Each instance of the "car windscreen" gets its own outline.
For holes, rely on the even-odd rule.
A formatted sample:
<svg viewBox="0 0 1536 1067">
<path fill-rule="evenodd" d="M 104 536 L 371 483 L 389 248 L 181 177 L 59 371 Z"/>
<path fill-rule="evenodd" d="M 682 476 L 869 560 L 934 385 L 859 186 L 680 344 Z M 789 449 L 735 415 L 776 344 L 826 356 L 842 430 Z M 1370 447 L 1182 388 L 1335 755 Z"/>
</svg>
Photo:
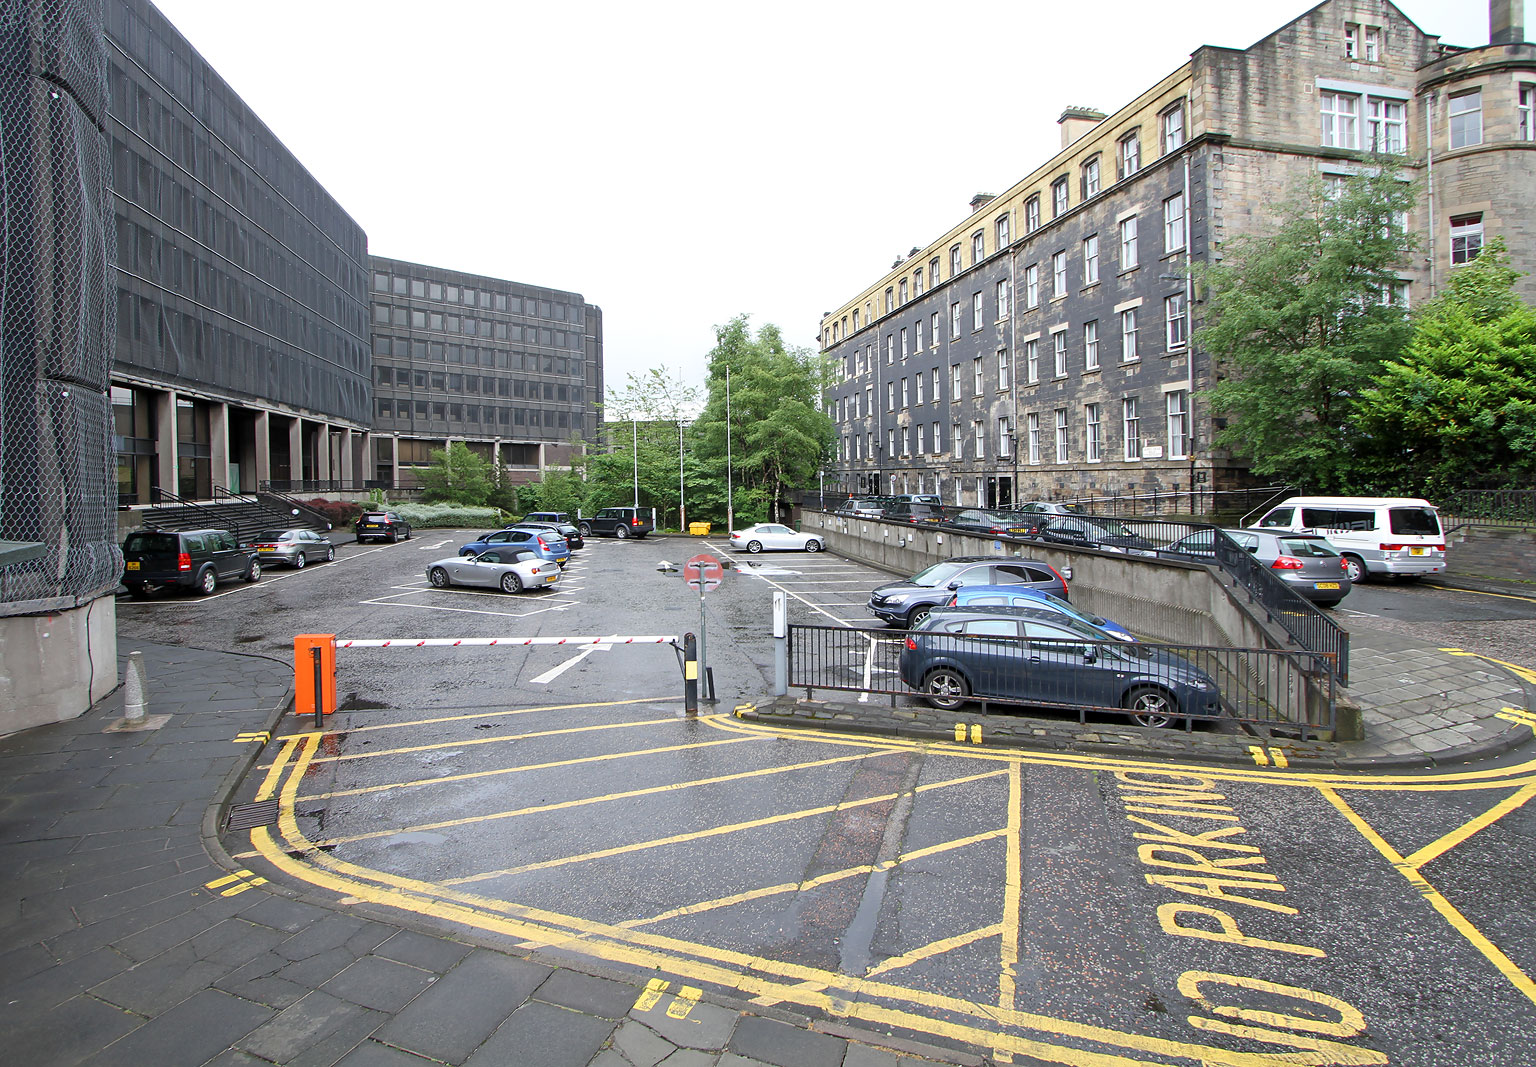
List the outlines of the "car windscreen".
<svg viewBox="0 0 1536 1067">
<path fill-rule="evenodd" d="M 945 584 L 962 570 L 967 564 L 950 561 L 946 561 L 931 566 L 919 572 L 908 580 L 913 584 L 929 587 L 937 587 Z"/>
<path fill-rule="evenodd" d="M 135 532 L 128 536 L 124 544 L 124 552 L 152 554 L 162 553 L 175 554 L 179 551 L 177 535 L 157 532 Z"/>
<path fill-rule="evenodd" d="M 387 513 L 377 512 L 364 513 L 360 518 L 360 521 L 371 522 L 381 522 L 388 521 L 389 517 Z"/>
<path fill-rule="evenodd" d="M 1394 507 L 1389 509 L 1389 520 L 1392 533 L 1409 536 L 1439 536 L 1441 532 L 1437 514 L 1434 509 L 1421 507 Z"/>
<path fill-rule="evenodd" d="M 290 535 L 291 531 L 275 530 L 269 530 L 258 533 L 253 540 L 260 542 L 273 542 L 283 540 Z"/>
<path fill-rule="evenodd" d="M 1339 554 L 1321 540 L 1304 538 L 1278 538 L 1278 542 L 1282 552 L 1289 555 L 1299 557 L 1333 557 Z"/>
</svg>

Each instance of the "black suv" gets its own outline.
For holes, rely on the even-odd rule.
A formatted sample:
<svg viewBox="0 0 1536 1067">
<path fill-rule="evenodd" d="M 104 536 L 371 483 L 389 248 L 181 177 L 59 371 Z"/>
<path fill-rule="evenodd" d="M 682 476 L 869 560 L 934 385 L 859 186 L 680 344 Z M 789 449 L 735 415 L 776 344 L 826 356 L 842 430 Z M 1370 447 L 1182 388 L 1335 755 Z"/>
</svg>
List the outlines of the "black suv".
<svg viewBox="0 0 1536 1067">
<path fill-rule="evenodd" d="M 630 537 L 642 538 L 653 529 L 647 510 L 630 507 L 612 507 L 602 509 L 593 517 L 582 520 L 579 525 L 580 531 L 584 537 L 596 535 L 611 536 L 621 539 Z"/>
<path fill-rule="evenodd" d="M 240 578 L 253 583 L 261 577 L 261 568 L 255 548 L 239 545 L 234 533 L 227 530 L 162 531 L 145 529 L 130 533 L 123 544 L 124 564 L 123 584 L 135 598 L 144 598 L 153 589 L 179 587 L 211 594 L 219 582 Z"/>
<path fill-rule="evenodd" d="M 356 522 L 355 527 L 356 539 L 359 544 L 366 543 L 369 539 L 393 542 L 411 537 L 411 528 L 408 522 L 392 511 L 365 511 Z"/>
<path fill-rule="evenodd" d="M 954 558 L 932 565 L 908 579 L 883 585 L 872 591 L 867 610 L 886 624 L 914 627 L 934 608 L 947 604 L 954 590 L 964 585 L 1022 585 L 1042 590 L 1064 600 L 1069 599 L 1066 580 L 1048 563 L 1031 559 L 1005 556 L 970 556 Z"/>
</svg>

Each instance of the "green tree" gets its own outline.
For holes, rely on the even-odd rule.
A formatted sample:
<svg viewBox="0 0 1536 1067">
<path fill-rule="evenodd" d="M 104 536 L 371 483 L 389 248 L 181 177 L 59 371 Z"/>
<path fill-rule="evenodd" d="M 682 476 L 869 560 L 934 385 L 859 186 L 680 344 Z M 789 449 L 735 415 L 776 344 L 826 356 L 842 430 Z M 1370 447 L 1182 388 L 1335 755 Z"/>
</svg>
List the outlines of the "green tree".
<svg viewBox="0 0 1536 1067">
<path fill-rule="evenodd" d="M 824 359 L 806 349 L 787 347 L 776 325 L 764 325 L 754 338 L 746 315 L 739 315 L 716 329 L 717 344 L 710 354 L 708 399 L 697 425 L 698 452 L 706 465 L 724 474 L 729 451 L 733 503 L 743 522 L 778 517 L 785 511 L 785 491 L 815 484 L 817 472 L 828 460 L 835 434 L 832 421 L 823 409 L 821 397 L 829 374 Z M 729 450 L 727 428 L 727 367 L 729 371 Z"/>
<path fill-rule="evenodd" d="M 611 390 L 603 407 L 606 450 L 587 457 L 584 466 L 587 496 L 591 509 L 631 504 L 638 490 L 638 506 L 657 509 L 659 525 L 665 528 L 678 526 L 679 448 L 687 452 L 686 420 L 698 403 L 699 389 L 674 375 L 664 366 L 628 376 L 623 387 Z"/>
<path fill-rule="evenodd" d="M 1387 167 L 1327 185 L 1316 179 L 1279 209 L 1279 227 L 1271 233 L 1239 236 L 1227 246 L 1224 261 L 1201 273 L 1207 292 L 1206 323 L 1196 332 L 1195 343 L 1214 356 L 1225 374 L 1207 394 L 1213 412 L 1230 418 L 1213 442 L 1245 459 L 1257 474 L 1274 475 L 1316 491 L 1346 488 L 1359 474 L 1349 429 L 1359 396 L 1382 365 L 1398 355 L 1412 330 L 1402 310 L 1387 299 L 1414 244 L 1395 220 L 1413 206 L 1413 188 Z"/>
<path fill-rule="evenodd" d="M 432 465 L 423 472 L 424 499 L 429 502 L 447 502 L 464 505 L 477 506 L 486 504 L 490 497 L 492 486 L 490 463 L 461 442 L 454 442 L 445 450 L 434 450 L 431 454 Z"/>
<path fill-rule="evenodd" d="M 1398 359 L 1384 365 L 1361 396 L 1353 428 L 1368 447 L 1379 487 L 1416 495 L 1441 496 L 1461 488 L 1497 488 L 1529 485 L 1536 476 L 1536 311 L 1521 302 L 1513 287 L 1520 274 L 1511 267 L 1502 240 L 1496 240 L 1472 263 L 1454 271 L 1443 295 L 1425 304 L 1415 316 L 1413 337 Z"/>
</svg>

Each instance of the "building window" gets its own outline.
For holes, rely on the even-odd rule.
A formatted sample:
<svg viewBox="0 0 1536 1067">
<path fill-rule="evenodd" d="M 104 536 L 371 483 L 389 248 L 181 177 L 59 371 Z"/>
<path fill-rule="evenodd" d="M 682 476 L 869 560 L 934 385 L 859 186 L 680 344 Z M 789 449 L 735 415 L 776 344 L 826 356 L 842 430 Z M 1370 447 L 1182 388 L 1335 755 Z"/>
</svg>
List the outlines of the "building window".
<svg viewBox="0 0 1536 1067">
<path fill-rule="evenodd" d="M 932 398 L 936 404 L 940 399 L 940 371 L 938 367 L 932 367 L 931 372 Z"/>
<path fill-rule="evenodd" d="M 915 395 L 914 399 L 917 406 L 921 406 L 925 402 L 924 389 L 924 375 L 920 372 L 915 375 Z"/>
<path fill-rule="evenodd" d="M 984 259 L 984 231 L 978 230 L 972 236 L 971 252 L 973 265 L 980 262 Z"/>
<path fill-rule="evenodd" d="M 1055 455 L 1057 464 L 1067 462 L 1068 446 L 1068 413 L 1066 408 L 1055 409 Z"/>
<path fill-rule="evenodd" d="M 1141 458 L 1141 447 L 1139 423 L 1139 400 L 1136 396 L 1123 399 L 1124 459 L 1129 460 L 1137 460 Z"/>
<path fill-rule="evenodd" d="M 1069 205 L 1068 182 L 1067 177 L 1063 176 L 1052 182 L 1053 218 L 1058 217 L 1066 212 Z"/>
<path fill-rule="evenodd" d="M 932 312 L 930 322 L 930 331 L 931 343 L 936 348 L 941 340 L 940 323 L 940 312 Z"/>
<path fill-rule="evenodd" d="M 902 327 L 900 331 L 900 351 L 901 357 L 904 361 L 909 353 L 908 342 L 908 327 Z"/>
<path fill-rule="evenodd" d="M 1102 458 L 1102 443 L 1101 404 L 1094 403 L 1085 405 L 1085 443 L 1086 461 L 1091 462 L 1099 462 Z"/>
<path fill-rule="evenodd" d="M 915 427 L 915 454 L 920 455 L 925 452 L 926 424 L 918 423 Z"/>
<path fill-rule="evenodd" d="M 896 446 L 896 429 L 894 427 L 887 429 L 886 454 L 886 458 L 894 458 L 896 454 L 895 450 Z"/>
<path fill-rule="evenodd" d="M 940 283 L 940 259 L 936 256 L 929 261 L 929 274 L 931 281 L 931 285 L 936 286 Z"/>
<path fill-rule="evenodd" d="M 1064 378 L 1067 374 L 1067 340 L 1065 328 L 1056 332 L 1052 335 L 1054 364 L 1054 375 L 1058 378 Z"/>
<path fill-rule="evenodd" d="M 1122 339 L 1122 348 L 1121 359 L 1123 363 L 1138 360 L 1136 308 L 1123 310 L 1120 314 L 1120 319 Z"/>
<path fill-rule="evenodd" d="M 900 305 L 904 305 L 908 300 L 908 288 L 909 284 L 906 279 L 902 279 L 899 283 L 899 294 L 898 301 Z"/>
<path fill-rule="evenodd" d="M 951 402 L 959 402 L 961 395 L 961 367 L 959 363 L 952 364 L 951 387 Z"/>
<path fill-rule="evenodd" d="M 951 277 L 957 276 L 961 271 L 961 246 L 957 244 L 950 249 L 950 271 Z"/>
<path fill-rule="evenodd" d="M 1359 117 L 1360 99 L 1359 95 L 1327 91 L 1322 91 L 1319 95 L 1321 108 L 1322 142 L 1324 146 L 1355 150 L 1359 148 Z"/>
<path fill-rule="evenodd" d="M 1084 323 L 1083 333 L 1085 360 L 1085 369 L 1090 370 L 1099 368 L 1098 327 L 1097 319 Z"/>
<path fill-rule="evenodd" d="M 860 313 L 858 309 L 854 309 L 852 313 L 852 324 L 853 332 L 857 332 L 861 329 L 860 322 Z"/>
<path fill-rule="evenodd" d="M 895 338 L 893 334 L 888 334 L 886 340 L 886 361 L 887 365 L 892 365 L 895 360 Z"/>
<path fill-rule="evenodd" d="M 923 347 L 923 321 L 920 319 L 914 323 L 914 345 L 913 350 L 914 354 L 920 352 Z"/>
<path fill-rule="evenodd" d="M 1009 417 L 1000 417 L 998 421 L 998 447 L 997 454 L 999 458 L 1007 458 L 1011 456 L 1012 448 L 1012 437 Z"/>
<path fill-rule="evenodd" d="M 957 301 L 952 303 L 950 309 L 951 313 L 950 317 L 951 321 L 951 339 L 958 339 L 961 335 L 961 304 Z"/>
<path fill-rule="evenodd" d="M 1181 390 L 1166 394 L 1166 419 L 1168 450 L 1168 459 L 1187 459 L 1186 443 L 1188 434 L 1188 392 Z"/>
<path fill-rule="evenodd" d="M 1184 347 L 1187 339 L 1185 293 L 1180 293 L 1165 298 L 1165 315 L 1167 348 L 1171 350 Z"/>
<path fill-rule="evenodd" d="M 1162 153 L 1166 154 L 1175 150 L 1185 143 L 1184 107 L 1182 102 L 1165 111 L 1160 116 L 1160 124 Z"/>
<path fill-rule="evenodd" d="M 1039 306 L 1039 277 L 1038 264 L 1030 264 L 1025 269 L 1025 305 L 1028 310 Z"/>
<path fill-rule="evenodd" d="M 995 288 L 995 295 L 997 307 L 997 316 L 999 320 L 1008 319 L 1011 315 L 1011 294 L 1010 283 L 1006 278 L 997 282 Z"/>
<path fill-rule="evenodd" d="M 894 290 L 888 286 L 884 294 L 884 309 L 887 314 L 891 313 L 894 309 L 895 304 L 894 299 Z"/>
<path fill-rule="evenodd" d="M 972 321 L 973 330 L 979 330 L 983 327 L 984 321 L 984 310 L 982 293 L 978 291 L 973 293 L 971 299 Z"/>
<path fill-rule="evenodd" d="M 1518 87 L 1517 108 L 1518 112 L 1518 139 L 1522 141 L 1536 141 L 1536 85 L 1523 84 Z"/>
<path fill-rule="evenodd" d="M 1405 102 L 1372 97 L 1368 99 L 1367 128 L 1369 142 L 1367 148 L 1373 152 L 1387 154 L 1403 154 L 1406 150 L 1406 106 Z"/>
<path fill-rule="evenodd" d="M 1041 212 L 1039 195 L 1030 197 L 1025 203 L 1024 211 L 1025 221 L 1025 234 L 1032 233 L 1041 226 Z"/>
<path fill-rule="evenodd" d="M 1084 163 L 1081 168 L 1081 196 L 1085 200 L 1095 195 L 1100 191 L 1100 165 L 1099 158 L 1095 156 Z"/>
<path fill-rule="evenodd" d="M 1117 158 L 1117 169 L 1118 177 L 1123 179 L 1133 174 L 1140 169 L 1140 154 L 1139 131 L 1132 131 L 1121 138 L 1118 143 Z"/>
<path fill-rule="evenodd" d="M 886 382 L 887 393 L 886 400 L 886 411 L 895 411 L 895 382 Z"/>
<path fill-rule="evenodd" d="M 1344 23 L 1344 50 L 1346 58 L 1359 58 L 1360 40 L 1360 25 L 1352 23 Z"/>
<path fill-rule="evenodd" d="M 1450 221 L 1451 249 L 1451 261 L 1453 265 L 1471 262 L 1480 256 L 1484 235 L 1482 218 L 1480 214 L 1452 217 Z"/>
<path fill-rule="evenodd" d="M 1083 244 L 1084 272 L 1084 286 L 1093 285 L 1099 281 L 1099 273 L 1098 236 L 1094 234 L 1084 239 Z"/>
<path fill-rule="evenodd" d="M 1185 209 L 1183 193 L 1179 193 L 1163 202 L 1164 226 L 1164 249 L 1167 254 L 1185 247 Z"/>
<path fill-rule="evenodd" d="M 1040 460 L 1040 424 L 1038 414 L 1031 414 L 1026 416 L 1027 438 L 1027 459 L 1030 464 L 1038 464 Z"/>
<path fill-rule="evenodd" d="M 1119 221 L 1120 253 L 1120 269 L 1124 271 L 1136 267 L 1138 263 L 1138 221 L 1136 215 Z"/>
<path fill-rule="evenodd" d="M 1382 31 L 1380 27 L 1368 26 L 1364 28 L 1363 41 L 1363 59 L 1368 62 L 1376 62 L 1380 61 L 1381 49 Z"/>
<path fill-rule="evenodd" d="M 982 420 L 978 419 L 972 421 L 972 435 L 975 460 L 985 460 L 984 431 L 984 424 Z"/>
<path fill-rule="evenodd" d="M 1007 347 L 997 349 L 997 362 L 998 386 L 1000 390 L 1008 390 L 1010 383 L 1009 354 Z"/>
<path fill-rule="evenodd" d="M 1482 144 L 1482 130 L 1481 97 L 1480 88 L 1450 97 L 1449 103 L 1450 125 L 1450 148 L 1454 149 Z"/>
<path fill-rule="evenodd" d="M 983 361 L 981 356 L 976 356 L 973 360 L 973 395 L 981 395 L 983 391 Z"/>
<path fill-rule="evenodd" d="M 909 454 L 909 427 L 902 427 L 900 430 L 900 454 L 905 456 Z"/>
<path fill-rule="evenodd" d="M 919 267 L 915 269 L 913 277 L 913 293 L 914 297 L 922 294 L 923 290 L 923 268 Z"/>
<path fill-rule="evenodd" d="M 1010 242 L 1010 218 L 1008 214 L 1004 214 L 997 217 L 995 221 L 995 237 L 996 247 L 1000 250 L 1006 248 Z"/>
<path fill-rule="evenodd" d="M 1037 383 L 1039 379 L 1039 365 L 1038 340 L 1032 339 L 1025 342 L 1026 381 L 1031 384 Z"/>
<path fill-rule="evenodd" d="M 1060 251 L 1052 254 L 1053 294 L 1053 298 L 1060 298 L 1067 295 L 1067 275 L 1066 252 Z"/>
</svg>

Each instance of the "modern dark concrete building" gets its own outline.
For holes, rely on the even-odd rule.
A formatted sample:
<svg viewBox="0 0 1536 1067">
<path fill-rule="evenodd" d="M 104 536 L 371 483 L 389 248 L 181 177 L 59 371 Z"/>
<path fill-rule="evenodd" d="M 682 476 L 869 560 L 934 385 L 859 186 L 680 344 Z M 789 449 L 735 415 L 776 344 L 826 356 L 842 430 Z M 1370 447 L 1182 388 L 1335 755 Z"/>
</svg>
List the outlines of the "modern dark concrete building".
<svg viewBox="0 0 1536 1067">
<path fill-rule="evenodd" d="M 420 469 L 430 464 L 431 452 L 458 440 L 508 472 L 516 482 L 534 480 L 547 466 L 567 467 L 584 442 L 597 441 L 599 400 L 603 397 L 602 312 L 578 294 L 379 257 L 371 257 L 372 345 L 374 369 L 373 478 L 385 485 L 418 486 Z"/>
</svg>

